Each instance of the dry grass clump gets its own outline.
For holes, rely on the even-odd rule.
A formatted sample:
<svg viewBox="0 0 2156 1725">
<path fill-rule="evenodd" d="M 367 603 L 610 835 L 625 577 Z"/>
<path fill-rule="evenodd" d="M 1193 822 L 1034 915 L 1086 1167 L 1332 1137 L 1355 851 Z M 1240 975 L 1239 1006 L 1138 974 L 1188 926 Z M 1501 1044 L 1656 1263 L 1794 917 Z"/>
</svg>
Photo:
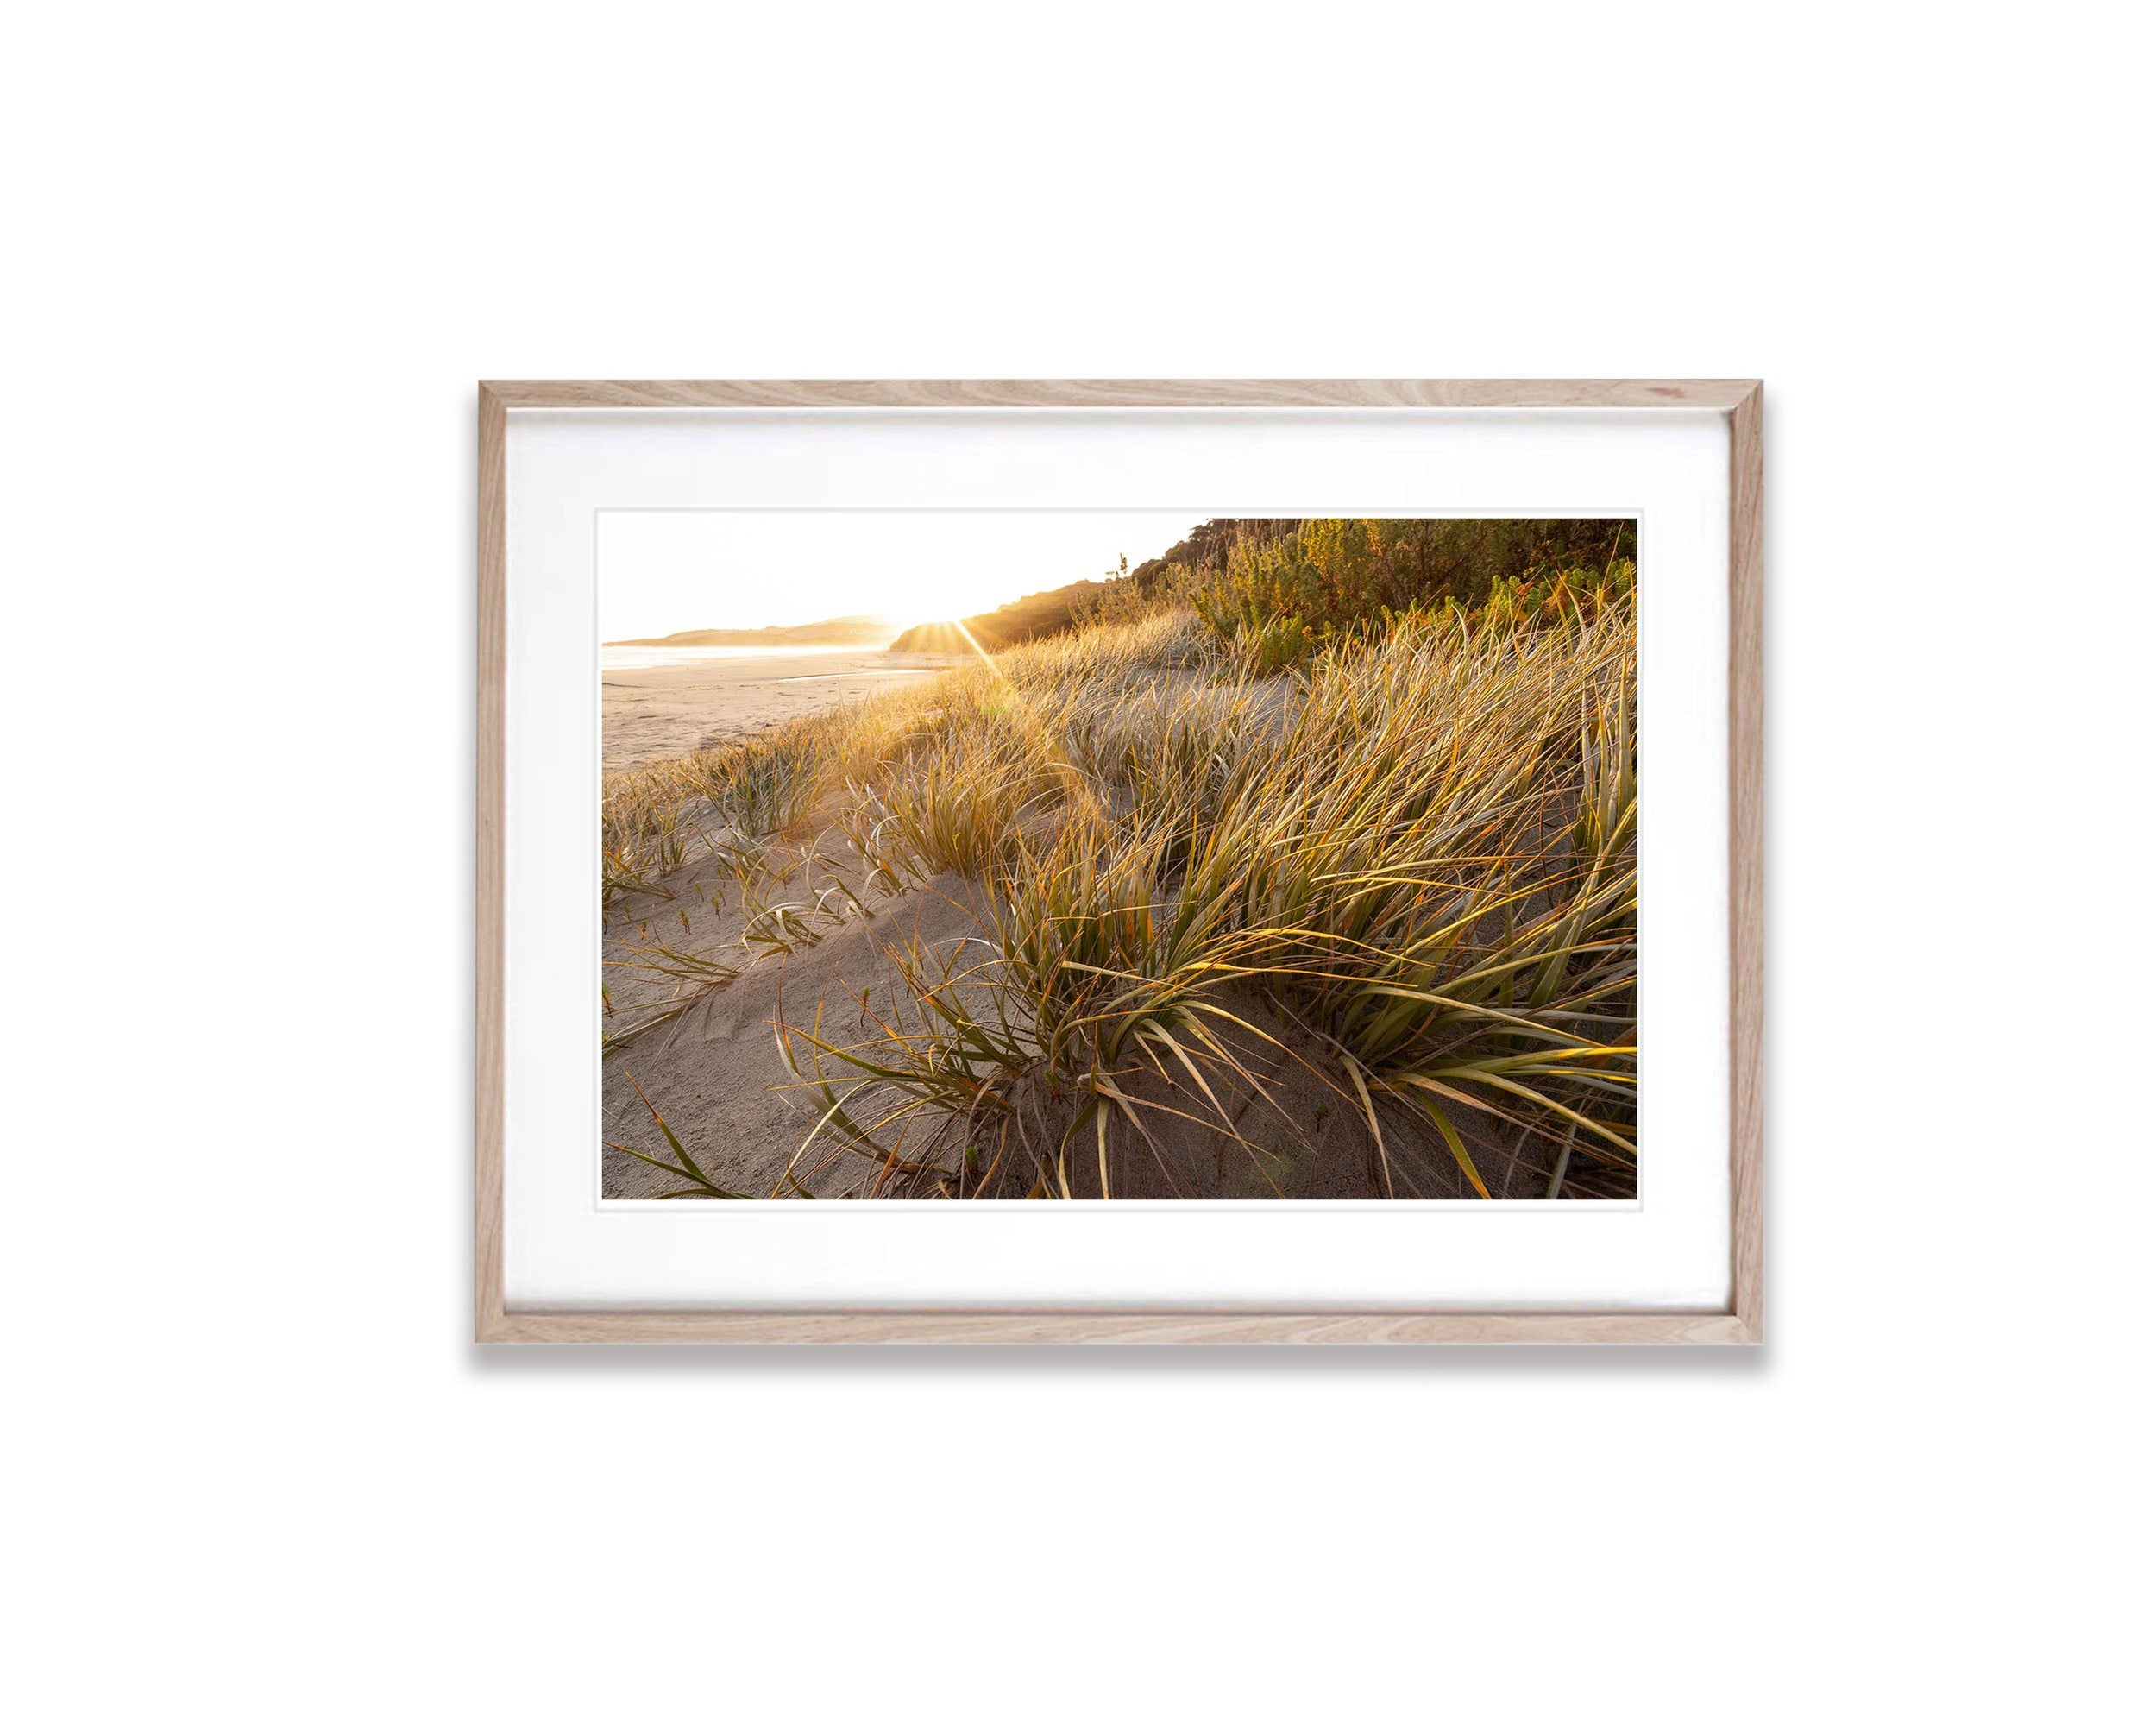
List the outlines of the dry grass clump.
<svg viewBox="0 0 2156 1725">
<path fill-rule="evenodd" d="M 1635 645 L 1630 614 L 1545 631 L 1438 622 L 1400 629 L 1368 650 L 1336 652 L 1320 664 L 1271 772 L 1224 815 L 1217 841 L 1254 859 L 1242 886 L 1247 924 L 1279 931 L 1282 985 L 1338 1051 L 1352 1087 L 1420 1106 L 1479 1191 L 1486 1188 L 1456 1130 L 1461 1111 L 1482 1113 L 1568 1144 L 1626 1170 L 1631 1167 L 1637 873 L 1629 692 Z"/>
<path fill-rule="evenodd" d="M 881 774 L 851 786 L 839 823 L 887 885 L 955 869 L 989 889 L 980 935 L 955 951 L 892 953 L 899 981 L 864 1037 L 841 1043 L 816 1012 L 778 1027 L 780 1048 L 815 1112 L 793 1177 L 835 1154 L 859 1158 L 861 1195 L 1116 1195 L 1134 1154 L 1169 1186 L 1194 1132 L 1272 1185 L 1291 1124 L 1258 1067 L 1324 1082 L 1363 1124 L 1383 1190 L 1411 1197 L 1426 1184 L 1399 1151 L 1404 1124 L 1434 1132 L 1472 1189 L 1490 1194 L 1469 1140 L 1541 1143 L 1559 1190 L 1627 1192 L 1633 1166 L 1636 851 L 1631 698 L 1636 638 L 1629 603 L 1549 617 L 1409 615 L 1335 641 L 1285 688 L 1228 670 L 1186 613 L 1030 645 L 904 697 L 881 717 Z"/>
</svg>

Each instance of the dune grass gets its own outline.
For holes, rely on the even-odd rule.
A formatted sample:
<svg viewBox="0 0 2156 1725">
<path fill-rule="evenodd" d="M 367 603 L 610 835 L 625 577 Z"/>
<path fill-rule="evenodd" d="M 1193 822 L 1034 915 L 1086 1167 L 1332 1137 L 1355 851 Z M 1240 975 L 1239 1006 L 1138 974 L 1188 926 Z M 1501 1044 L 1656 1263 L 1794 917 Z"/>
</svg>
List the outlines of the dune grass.
<svg viewBox="0 0 2156 1725">
<path fill-rule="evenodd" d="M 663 891 L 714 815 L 733 835 L 710 853 L 743 895 L 745 960 L 656 949 L 627 963 L 682 968 L 685 990 L 725 984 L 693 966 L 753 962 L 760 938 L 784 950 L 869 906 L 802 827 L 847 853 L 862 892 L 897 892 L 954 872 L 978 885 L 980 932 L 952 948 L 891 947 L 889 998 L 852 1002 L 846 1039 L 808 1002 L 774 1027 L 807 1122 L 786 1183 L 868 1196 L 1116 1196 L 1121 1150 L 1152 1155 L 1172 1183 L 1168 1135 L 1200 1133 L 1271 1187 L 1287 1123 L 1259 1066 L 1317 1080 L 1363 1132 L 1383 1190 L 1419 1195 L 1398 1150 L 1404 1122 L 1429 1127 L 1473 1191 L 1491 1195 L 1472 1142 L 1496 1129 L 1545 1144 L 1561 1188 L 1568 1166 L 1629 1180 L 1633 1161 L 1636 809 L 1632 721 L 1636 633 L 1629 593 L 1531 607 L 1503 593 L 1479 609 L 1387 614 L 1286 658 L 1177 607 L 1037 642 L 736 746 L 617 776 L 606 790 L 607 895 Z M 777 895 L 770 883 L 812 878 L 821 859 L 825 896 Z"/>
</svg>

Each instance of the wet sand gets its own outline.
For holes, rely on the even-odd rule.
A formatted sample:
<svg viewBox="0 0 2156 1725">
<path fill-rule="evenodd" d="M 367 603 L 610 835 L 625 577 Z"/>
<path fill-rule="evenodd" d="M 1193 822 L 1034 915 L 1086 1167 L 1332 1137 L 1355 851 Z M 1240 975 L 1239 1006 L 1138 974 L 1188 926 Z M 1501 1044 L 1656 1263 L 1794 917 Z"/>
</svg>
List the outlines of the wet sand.
<svg viewBox="0 0 2156 1725">
<path fill-rule="evenodd" d="M 915 681 L 963 660 L 964 656 L 874 651 L 823 652 L 715 659 L 638 669 L 607 669 L 602 671 L 603 766 L 607 772 L 676 757 L 722 742 L 739 740 L 772 725 L 846 704 L 866 695 Z"/>
</svg>

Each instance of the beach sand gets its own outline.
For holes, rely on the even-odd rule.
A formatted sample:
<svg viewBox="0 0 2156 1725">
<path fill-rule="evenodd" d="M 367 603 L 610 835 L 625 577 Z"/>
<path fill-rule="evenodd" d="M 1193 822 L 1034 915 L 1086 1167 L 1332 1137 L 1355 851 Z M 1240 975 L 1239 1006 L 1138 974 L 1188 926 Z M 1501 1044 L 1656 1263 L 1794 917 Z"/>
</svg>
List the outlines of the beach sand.
<svg viewBox="0 0 2156 1725">
<path fill-rule="evenodd" d="M 868 694 L 917 681 L 962 659 L 963 656 L 875 651 L 822 652 L 714 659 L 632 670 L 607 668 L 602 671 L 603 766 L 607 772 L 660 761 L 747 736 L 770 726 L 849 703 Z"/>
</svg>

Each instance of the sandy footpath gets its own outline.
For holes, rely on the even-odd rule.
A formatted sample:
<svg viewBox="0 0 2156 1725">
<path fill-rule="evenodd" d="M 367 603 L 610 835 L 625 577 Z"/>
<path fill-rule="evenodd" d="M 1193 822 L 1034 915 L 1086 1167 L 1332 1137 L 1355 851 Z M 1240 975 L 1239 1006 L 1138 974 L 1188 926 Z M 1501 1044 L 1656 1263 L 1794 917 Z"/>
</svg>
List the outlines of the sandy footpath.
<svg viewBox="0 0 2156 1725">
<path fill-rule="evenodd" d="M 743 738 L 770 725 L 827 710 L 887 688 L 903 685 L 961 661 L 962 656 L 876 652 L 813 652 L 602 671 L 603 767 L 609 771 L 680 756 L 702 747 Z"/>
</svg>

